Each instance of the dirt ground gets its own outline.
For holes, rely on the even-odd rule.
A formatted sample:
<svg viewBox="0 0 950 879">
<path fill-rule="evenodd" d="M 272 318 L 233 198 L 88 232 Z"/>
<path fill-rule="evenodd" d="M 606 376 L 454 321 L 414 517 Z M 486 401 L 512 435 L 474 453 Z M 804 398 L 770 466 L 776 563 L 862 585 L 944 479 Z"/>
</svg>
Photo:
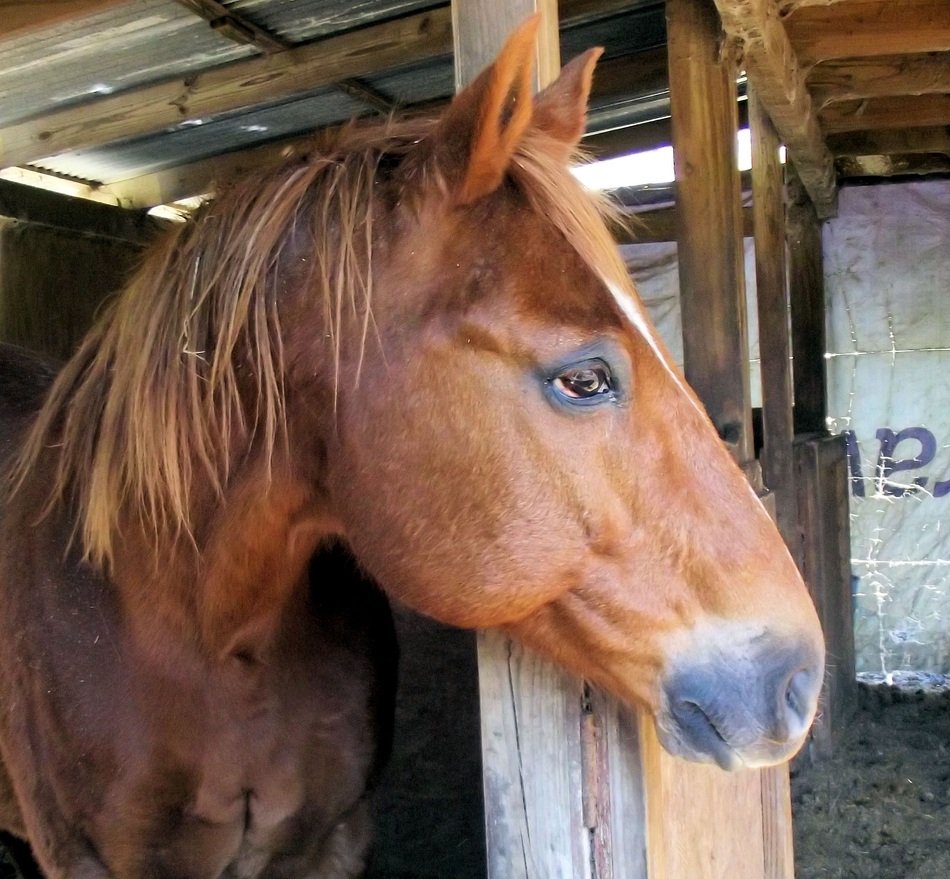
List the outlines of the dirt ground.
<svg viewBox="0 0 950 879">
<path fill-rule="evenodd" d="M 815 765 L 799 765 L 793 773 L 792 786 L 797 879 L 950 879 L 950 691 L 932 689 L 924 682 L 910 689 L 904 681 L 902 687 L 860 685 L 860 706 L 832 760 Z"/>
</svg>

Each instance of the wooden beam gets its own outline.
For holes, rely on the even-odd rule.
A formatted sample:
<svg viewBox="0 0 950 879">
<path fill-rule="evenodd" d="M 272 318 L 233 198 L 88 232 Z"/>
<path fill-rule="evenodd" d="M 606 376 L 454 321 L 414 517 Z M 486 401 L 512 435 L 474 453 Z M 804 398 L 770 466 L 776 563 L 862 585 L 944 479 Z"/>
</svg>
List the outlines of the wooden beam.
<svg viewBox="0 0 950 879">
<path fill-rule="evenodd" d="M 794 558 L 800 558 L 797 499 L 794 481 L 794 459 L 793 396 L 790 360 L 789 305 L 786 271 L 786 236 L 783 169 L 779 157 L 780 141 L 768 115 L 754 90 L 749 91 L 749 107 L 752 153 L 752 209 L 754 224 L 756 285 L 761 372 L 763 441 L 762 464 L 765 484 L 775 495 L 777 524 Z"/>
<path fill-rule="evenodd" d="M 258 25 L 238 12 L 215 0 L 176 0 L 178 3 L 208 22 L 211 28 L 226 38 L 238 43 L 252 46 L 267 55 L 292 48 L 292 44 Z"/>
<path fill-rule="evenodd" d="M 924 127 L 950 125 L 950 94 L 877 98 L 860 101 L 837 102 L 826 107 L 820 115 L 822 126 L 830 135 L 857 130 L 889 130 Z"/>
<path fill-rule="evenodd" d="M 672 124 L 678 212 L 679 268 L 686 377 L 700 397 L 721 435 L 741 464 L 753 460 L 748 380 L 745 364 L 746 324 L 740 208 L 740 187 L 736 156 L 736 58 L 727 54 L 718 60 L 721 32 L 714 8 L 691 0 L 667 0 L 667 13 Z"/>
<path fill-rule="evenodd" d="M 930 127 L 913 127 L 889 130 L 873 131 L 856 131 L 828 136 L 828 146 L 836 157 L 863 156 L 881 156 L 894 154 L 934 153 L 950 155 L 950 124 Z"/>
<path fill-rule="evenodd" d="M 937 94 L 950 92 L 950 51 L 918 55 L 900 55 L 842 59 L 828 61 L 814 67 L 807 78 L 807 84 L 816 107 L 820 109 L 832 102 L 907 95 Z"/>
<path fill-rule="evenodd" d="M 726 33 L 740 44 L 749 81 L 755 90 L 798 169 L 801 178 L 821 217 L 833 215 L 836 209 L 835 175 L 832 157 L 825 144 L 805 81 L 805 76 L 771 0 L 715 0 Z"/>
<path fill-rule="evenodd" d="M 792 335 L 794 400 L 794 425 L 796 434 L 827 432 L 826 415 L 825 307 L 821 228 L 816 212 L 794 170 L 789 168 L 787 227 L 790 300 Z"/>
<path fill-rule="evenodd" d="M 873 156 L 875 155 L 843 157 L 835 161 L 841 178 L 849 178 L 908 176 L 919 176 L 950 173 L 950 155 L 944 153 L 917 153 Z"/>
<path fill-rule="evenodd" d="M 6 127 L 0 148 L 0 165 L 17 165 L 61 152 L 145 134 L 181 123 L 317 89 L 350 77 L 357 77 L 380 69 L 424 60 L 452 52 L 451 19 L 448 8 L 440 8 L 307 45 L 276 55 L 237 62 L 177 80 L 137 88 Z"/>
<path fill-rule="evenodd" d="M 22 36 L 28 32 L 40 30 L 68 21 L 95 14 L 129 2 L 129 0 L 0 0 L 0 41 Z"/>
<path fill-rule="evenodd" d="M 805 67 L 831 59 L 950 51 L 950 3 L 942 0 L 853 0 L 831 5 L 812 5 L 795 10 L 784 19 L 785 28 L 800 62 Z"/>
</svg>

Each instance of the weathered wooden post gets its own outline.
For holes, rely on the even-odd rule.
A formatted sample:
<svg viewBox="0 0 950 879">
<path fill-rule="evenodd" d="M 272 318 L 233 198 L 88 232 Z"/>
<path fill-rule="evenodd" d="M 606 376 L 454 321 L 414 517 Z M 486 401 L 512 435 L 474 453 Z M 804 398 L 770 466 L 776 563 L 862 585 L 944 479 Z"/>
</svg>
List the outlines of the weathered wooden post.
<svg viewBox="0 0 950 879">
<path fill-rule="evenodd" d="M 743 273 L 740 187 L 736 158 L 737 103 L 736 98 L 737 63 L 722 35 L 719 18 L 711 0 L 667 0 L 667 16 L 677 210 L 678 246 L 686 375 L 704 403 L 716 427 L 757 490 L 762 490 L 760 470 L 754 459 L 746 357 L 747 340 Z M 791 846 L 791 817 L 787 769 L 727 774 L 674 761 L 661 752 L 647 727 L 644 731 L 651 877 L 719 876 L 742 877 L 791 877 L 794 871 Z"/>
<path fill-rule="evenodd" d="M 834 742 L 856 705 L 855 660 L 850 560 L 849 482 L 844 438 L 828 434 L 825 359 L 825 308 L 820 220 L 810 199 L 797 177 L 792 173 L 788 211 L 788 243 L 794 379 L 795 472 L 802 540 L 802 571 L 812 593 L 824 629 L 828 653 L 826 680 L 820 713 L 811 733 L 815 757 L 830 756 Z"/>
</svg>

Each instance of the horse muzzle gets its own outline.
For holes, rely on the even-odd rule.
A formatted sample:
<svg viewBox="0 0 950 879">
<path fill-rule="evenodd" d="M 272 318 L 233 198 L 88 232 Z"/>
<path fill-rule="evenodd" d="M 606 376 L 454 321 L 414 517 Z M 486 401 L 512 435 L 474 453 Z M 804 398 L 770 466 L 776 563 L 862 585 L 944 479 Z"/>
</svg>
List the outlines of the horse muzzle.
<svg viewBox="0 0 950 879">
<path fill-rule="evenodd" d="M 764 767 L 786 761 L 801 747 L 816 712 L 824 668 L 823 652 L 816 644 L 789 642 L 762 634 L 739 646 L 706 643 L 695 655 L 683 654 L 670 664 L 662 685 L 660 707 L 655 719 L 661 744 L 672 754 L 697 762 L 712 762 L 727 770 Z"/>
</svg>

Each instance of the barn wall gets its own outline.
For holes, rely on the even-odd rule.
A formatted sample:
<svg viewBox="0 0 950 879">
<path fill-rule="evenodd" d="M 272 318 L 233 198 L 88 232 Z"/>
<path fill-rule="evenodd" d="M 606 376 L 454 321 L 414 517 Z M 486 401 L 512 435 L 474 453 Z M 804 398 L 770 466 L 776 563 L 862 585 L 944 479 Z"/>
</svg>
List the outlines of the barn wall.
<svg viewBox="0 0 950 879">
<path fill-rule="evenodd" d="M 91 323 L 100 304 L 121 285 L 138 256 L 139 247 L 127 241 L 24 221 L 0 217 L 0 340 L 16 343 L 63 359 L 69 355 Z"/>
<path fill-rule="evenodd" d="M 838 217 L 826 223 L 823 238 L 827 301 L 829 417 L 833 431 L 844 433 L 849 447 L 852 554 L 855 594 L 857 671 L 884 674 L 905 670 L 950 674 L 950 419 L 950 180 L 927 180 L 842 189 Z"/>
</svg>

